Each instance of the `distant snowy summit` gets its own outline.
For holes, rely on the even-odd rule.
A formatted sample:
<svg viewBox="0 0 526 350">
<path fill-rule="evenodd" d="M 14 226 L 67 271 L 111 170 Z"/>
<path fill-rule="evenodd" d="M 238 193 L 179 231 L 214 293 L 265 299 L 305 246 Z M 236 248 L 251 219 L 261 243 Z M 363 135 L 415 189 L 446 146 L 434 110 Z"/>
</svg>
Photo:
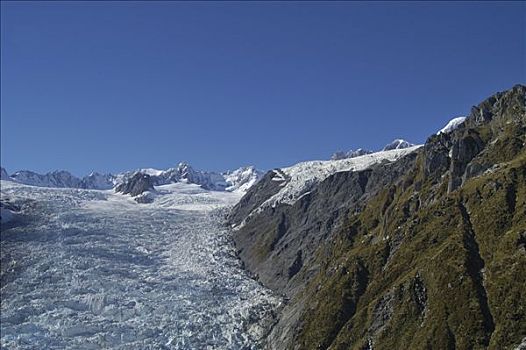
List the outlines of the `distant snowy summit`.
<svg viewBox="0 0 526 350">
<path fill-rule="evenodd" d="M 337 160 L 353 158 L 361 156 L 368 154 L 373 153 L 372 151 L 363 149 L 361 148 L 356 149 L 358 150 L 351 150 L 347 152 L 340 151 L 336 152 L 331 156 L 331 160 Z"/>
<path fill-rule="evenodd" d="M 116 191 L 125 194 L 129 194 L 140 201 L 146 202 L 152 199 L 152 195 L 155 191 L 153 186 L 161 186 L 179 182 L 199 185 L 204 189 L 214 191 L 241 192 L 245 193 L 248 189 L 262 178 L 263 173 L 252 166 L 242 167 L 236 170 L 223 173 L 209 172 L 196 170 L 186 163 L 180 163 L 177 167 L 164 170 L 150 169 L 143 169 L 119 175 L 121 178 L 118 185 L 115 187 Z"/>
<path fill-rule="evenodd" d="M 351 150 L 347 152 L 340 151 L 333 153 L 330 159 L 332 160 L 336 160 L 349 159 L 363 156 L 365 155 L 374 153 L 374 151 L 359 148 L 355 150 Z M 415 146 L 415 145 L 405 140 L 401 139 L 395 139 L 390 143 L 385 146 L 382 151 L 394 150 L 398 150 L 408 148 Z"/>
<path fill-rule="evenodd" d="M 349 152 L 339 151 L 333 153 L 330 159 L 335 160 L 349 159 L 365 155 L 374 153 L 374 151 L 358 148 L 359 149 L 347 151 Z M 466 117 L 456 117 L 450 120 L 443 128 L 439 130 L 436 134 L 446 134 L 450 133 L 462 125 L 466 119 Z M 395 139 L 390 143 L 385 146 L 381 151 L 397 150 L 409 148 L 416 145 L 403 139 Z"/>
<path fill-rule="evenodd" d="M 335 160 L 349 159 L 365 155 L 374 153 L 374 151 L 358 148 L 359 149 L 347 151 L 349 152 L 339 151 L 333 153 L 330 159 Z M 437 133 L 438 135 L 443 134 L 448 134 L 463 124 L 467 117 L 457 117 L 452 119 L 441 129 Z M 381 151 L 397 150 L 409 148 L 416 145 L 403 139 L 395 139 L 390 143 L 385 146 Z"/>
<path fill-rule="evenodd" d="M 415 146 L 415 144 L 409 142 L 403 139 L 395 139 L 390 143 L 385 146 L 381 151 L 397 150 L 409 148 Z"/>
<path fill-rule="evenodd" d="M 35 172 L 26 170 L 18 171 L 11 175 L 7 174 L 6 170 L 2 167 L 2 180 L 12 181 L 33 186 L 46 187 L 71 188 L 94 189 L 110 189 L 114 187 L 116 183 L 116 176 L 109 174 L 92 173 L 82 178 L 79 178 L 64 170 L 51 172 L 44 174 L 39 174 Z"/>
<path fill-rule="evenodd" d="M 147 177 L 152 186 L 159 186 L 177 182 L 181 182 L 199 185 L 204 189 L 216 191 L 245 192 L 262 177 L 263 173 L 252 166 L 242 167 L 236 170 L 220 173 L 196 170 L 186 163 L 180 163 L 177 167 L 164 170 L 159 170 L 150 168 L 127 172 L 115 175 L 111 174 L 102 174 L 94 172 L 82 178 L 77 177 L 66 171 L 55 171 L 44 174 L 40 174 L 25 170 L 9 175 L 4 168 L 1 168 L 1 179 L 34 186 L 45 187 L 75 188 L 105 190 L 115 188 L 121 192 L 127 185 L 132 187 L 131 183 L 141 181 Z"/>
</svg>

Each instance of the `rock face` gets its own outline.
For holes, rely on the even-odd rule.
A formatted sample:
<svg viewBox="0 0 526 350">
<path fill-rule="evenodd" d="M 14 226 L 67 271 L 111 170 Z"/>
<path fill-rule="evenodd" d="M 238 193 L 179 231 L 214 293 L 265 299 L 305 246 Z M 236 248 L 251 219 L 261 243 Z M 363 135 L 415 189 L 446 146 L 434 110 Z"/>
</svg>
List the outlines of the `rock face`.
<svg viewBox="0 0 526 350">
<path fill-rule="evenodd" d="M 522 290 L 526 282 L 526 255 L 523 248 L 526 226 L 526 87 L 518 85 L 509 90 L 495 95 L 475 107 L 465 121 L 450 131 L 431 136 L 423 147 L 393 162 L 377 163 L 363 170 L 338 172 L 313 185 L 310 191 L 294 202 L 282 202 L 266 207 L 260 205 L 280 191 L 282 184 L 289 181 L 282 173 L 283 181 L 276 181 L 276 172 L 270 172 L 246 194 L 232 212 L 229 219 L 234 228 L 234 239 L 245 266 L 264 284 L 289 298 L 268 338 L 266 347 L 270 349 L 421 349 L 487 348 L 492 349 L 515 348 L 526 336 L 526 310 L 516 305 L 526 305 L 526 295 Z"/>
<path fill-rule="evenodd" d="M 154 191 L 153 183 L 150 175 L 139 172 L 137 172 L 127 180 L 120 184 L 115 187 L 115 191 L 124 194 L 129 194 L 133 197 L 139 196 L 145 192 L 150 191 Z"/>
</svg>

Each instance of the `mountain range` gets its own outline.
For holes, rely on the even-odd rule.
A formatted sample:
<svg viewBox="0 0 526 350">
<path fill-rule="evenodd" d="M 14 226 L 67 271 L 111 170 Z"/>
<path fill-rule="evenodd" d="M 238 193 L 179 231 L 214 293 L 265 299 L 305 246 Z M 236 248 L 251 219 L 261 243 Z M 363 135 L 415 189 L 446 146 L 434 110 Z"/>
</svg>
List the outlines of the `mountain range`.
<svg viewBox="0 0 526 350">
<path fill-rule="evenodd" d="M 45 174 L 40 174 L 26 170 L 18 171 L 10 175 L 1 167 L 1 180 L 12 181 L 27 185 L 43 187 L 70 188 L 105 190 L 115 188 L 119 185 L 128 181 L 138 174 L 148 175 L 152 184 L 156 186 L 179 182 L 183 182 L 200 185 L 203 189 L 219 191 L 245 191 L 262 177 L 263 173 L 252 166 L 242 167 L 233 171 L 222 173 L 211 172 L 196 170 L 186 163 L 181 163 L 176 167 L 165 170 L 160 170 L 148 168 L 125 172 L 116 175 L 110 174 L 102 174 L 95 172 L 81 178 L 79 178 L 64 170 L 50 172 Z"/>
<path fill-rule="evenodd" d="M 148 176 L 152 186 L 158 186 L 171 183 L 182 182 L 200 185 L 203 189 L 217 191 L 240 191 L 245 192 L 262 178 L 264 172 L 252 166 L 245 166 L 232 171 L 221 173 L 197 170 L 187 163 L 181 162 L 176 167 L 163 170 L 148 168 L 124 172 L 116 175 L 93 172 L 86 176 L 79 178 L 64 170 L 58 170 L 42 174 L 27 170 L 21 170 L 9 175 L 4 167 L 0 168 L 2 180 L 11 181 L 33 186 L 61 188 L 71 188 L 105 190 L 115 188 L 131 179 L 138 173 Z M 333 160 L 351 158 L 373 153 L 374 152 L 361 149 L 347 153 L 337 152 L 330 158 Z M 408 148 L 414 145 L 404 140 L 397 139 L 384 147 L 382 151 Z M 335 156 L 340 153 L 344 154 L 341 156 Z"/>
<path fill-rule="evenodd" d="M 93 173 L 80 179 L 63 170 L 40 175 L 26 170 L 9 175 L 2 167 L 1 179 L 35 186 L 108 189 L 133 196 L 140 204 L 158 201 L 156 187 L 180 183 L 200 185 L 202 192 L 241 197 L 226 217 L 238 255 L 247 271 L 264 286 L 283 296 L 284 300 L 265 339 L 266 349 L 351 349 L 355 350 L 422 349 L 526 349 L 526 151 L 526 86 L 516 85 L 512 89 L 494 94 L 472 108 L 468 116 L 454 118 L 419 146 L 398 138 L 377 152 L 360 149 L 335 153 L 330 160 L 315 160 L 262 172 L 250 166 L 224 173 L 199 171 L 184 163 L 166 170 L 140 169 L 115 175 Z"/>
</svg>

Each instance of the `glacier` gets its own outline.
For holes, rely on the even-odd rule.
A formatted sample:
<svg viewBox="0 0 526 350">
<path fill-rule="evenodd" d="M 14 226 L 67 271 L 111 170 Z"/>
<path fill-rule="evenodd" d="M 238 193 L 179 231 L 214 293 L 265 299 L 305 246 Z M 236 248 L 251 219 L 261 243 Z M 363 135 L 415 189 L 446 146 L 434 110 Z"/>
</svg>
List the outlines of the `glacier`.
<svg viewBox="0 0 526 350">
<path fill-rule="evenodd" d="M 110 190 L 35 187 L 1 180 L 1 199 L 5 209 L 17 210 L 15 218 L 2 223 L 1 238 L 1 348 L 13 349 L 257 349 L 284 300 L 248 276 L 237 256 L 230 234 L 222 222 L 227 210 L 241 198 L 243 192 L 209 191 L 197 185 L 180 182 L 157 186 L 153 203 L 139 205 L 131 197 L 117 194 Z"/>
</svg>

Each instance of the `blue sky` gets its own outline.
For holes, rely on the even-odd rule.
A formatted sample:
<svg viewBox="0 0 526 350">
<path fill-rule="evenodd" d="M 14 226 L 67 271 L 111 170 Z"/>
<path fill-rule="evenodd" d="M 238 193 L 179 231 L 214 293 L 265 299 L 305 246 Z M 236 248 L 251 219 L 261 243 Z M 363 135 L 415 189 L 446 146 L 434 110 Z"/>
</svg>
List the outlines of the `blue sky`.
<svg viewBox="0 0 526 350">
<path fill-rule="evenodd" d="M 185 160 L 200 169 L 225 170 L 248 164 L 264 169 L 293 164 L 303 160 L 328 158 L 333 151 L 362 147 L 376 150 L 396 137 L 419 143 L 453 117 L 468 113 L 471 106 L 493 93 L 526 81 L 526 4 L 522 2 L 442 2 L 426 3 L 404 2 L 97 2 L 1 2 L 1 163 L 10 173 L 24 168 L 41 172 L 64 168 L 80 176 L 93 170 L 115 172 L 143 167 L 167 168 Z"/>
</svg>

